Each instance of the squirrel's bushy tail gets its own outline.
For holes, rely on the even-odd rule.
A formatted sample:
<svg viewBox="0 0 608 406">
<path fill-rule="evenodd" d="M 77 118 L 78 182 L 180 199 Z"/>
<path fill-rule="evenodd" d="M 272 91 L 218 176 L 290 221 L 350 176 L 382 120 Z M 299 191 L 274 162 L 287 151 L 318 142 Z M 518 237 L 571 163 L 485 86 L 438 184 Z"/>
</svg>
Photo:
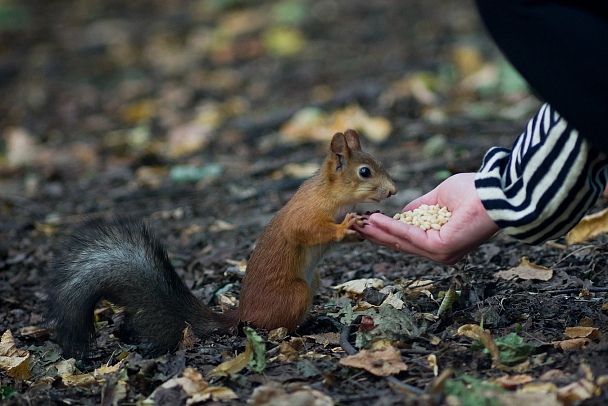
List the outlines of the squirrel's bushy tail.
<svg viewBox="0 0 608 406">
<path fill-rule="evenodd" d="M 95 333 L 93 313 L 97 303 L 103 299 L 123 308 L 125 316 L 123 331 L 132 339 L 137 342 L 144 353 L 152 355 L 174 351 L 183 335 L 183 331 L 189 324 L 199 338 L 214 332 L 227 332 L 238 324 L 237 312 L 221 314 L 213 312 L 196 299 L 176 273 L 165 250 L 155 237 L 141 221 L 125 218 L 117 218 L 112 221 L 97 219 L 91 220 L 79 227 L 63 241 L 60 252 L 50 267 L 47 319 L 54 330 L 55 339 L 67 356 L 85 357 L 90 350 Z"/>
</svg>

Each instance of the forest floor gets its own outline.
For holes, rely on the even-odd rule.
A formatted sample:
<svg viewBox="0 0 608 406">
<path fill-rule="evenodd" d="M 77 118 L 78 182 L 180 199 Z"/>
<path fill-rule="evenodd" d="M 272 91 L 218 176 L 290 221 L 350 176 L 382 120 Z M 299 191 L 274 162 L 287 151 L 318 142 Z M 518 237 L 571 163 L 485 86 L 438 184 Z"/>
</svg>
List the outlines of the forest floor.
<svg viewBox="0 0 608 406">
<path fill-rule="evenodd" d="M 144 219 L 164 243 L 180 276 L 197 297 L 216 309 L 238 300 L 244 264 L 266 224 L 324 158 L 332 133 L 352 127 L 363 133 L 362 148 L 380 160 L 397 184 L 398 194 L 382 204 L 361 206 L 360 211 L 377 209 L 391 215 L 451 174 L 476 170 L 490 146 L 510 146 L 540 104 L 493 46 L 469 1 L 357 0 L 292 0 L 247 2 L 242 0 L 39 1 L 0 2 L 0 333 L 0 402 L 8 404 L 187 404 L 338 404 L 497 405 L 501 404 L 596 405 L 607 404 L 608 360 L 606 302 L 608 239 L 599 237 L 587 243 L 568 245 L 563 239 L 531 247 L 499 234 L 452 267 L 366 243 L 341 245 L 318 266 L 322 284 L 308 319 L 293 336 L 275 337 L 259 330 L 266 367 L 244 366 L 223 377 L 207 376 L 212 369 L 244 352 L 248 341 L 244 335 L 207 337 L 171 354 L 147 360 L 134 346 L 116 339 L 118 323 L 107 303 L 100 304 L 96 349 L 89 360 L 64 360 L 44 322 L 47 269 L 61 236 L 87 217 L 120 214 Z M 375 331 L 353 325 L 348 342 L 361 350 L 372 341 L 375 349 L 355 366 L 346 366 L 349 347 L 341 337 L 343 314 L 372 308 Z M 346 293 L 333 287 L 346 282 L 372 278 L 403 305 L 401 312 L 360 303 L 378 295 Z M 460 294 L 438 317 L 438 309 L 451 288 Z M 521 276 L 519 270 L 538 271 L 537 265 L 551 278 Z M 390 364 L 398 367 L 387 376 L 381 370 Z M 381 359 L 396 350 L 398 359 Z M 500 273 L 517 267 L 516 276 Z"/>
</svg>

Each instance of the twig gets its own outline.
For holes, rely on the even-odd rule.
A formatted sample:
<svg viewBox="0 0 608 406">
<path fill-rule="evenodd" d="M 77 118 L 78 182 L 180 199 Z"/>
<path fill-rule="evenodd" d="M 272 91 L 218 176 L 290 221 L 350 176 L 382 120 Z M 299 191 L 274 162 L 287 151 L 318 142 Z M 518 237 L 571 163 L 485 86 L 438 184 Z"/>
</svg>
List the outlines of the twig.
<svg viewBox="0 0 608 406">
<path fill-rule="evenodd" d="M 579 293 L 583 290 L 586 290 L 592 293 L 597 293 L 608 292 L 608 287 L 591 287 L 589 288 L 571 288 L 559 290 L 553 290 L 543 291 L 543 293 L 558 294 L 574 294 Z"/>
</svg>

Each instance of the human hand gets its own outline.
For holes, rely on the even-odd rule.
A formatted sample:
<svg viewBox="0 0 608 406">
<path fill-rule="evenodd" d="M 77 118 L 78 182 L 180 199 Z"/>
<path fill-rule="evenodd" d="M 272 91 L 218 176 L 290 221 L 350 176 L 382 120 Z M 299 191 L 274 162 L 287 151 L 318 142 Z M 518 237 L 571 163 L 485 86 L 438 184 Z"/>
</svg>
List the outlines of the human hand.
<svg viewBox="0 0 608 406">
<path fill-rule="evenodd" d="M 422 256 L 444 264 L 454 264 L 469 252 L 485 242 L 500 229 L 489 216 L 477 195 L 474 182 L 476 173 L 462 173 L 451 176 L 427 194 L 413 201 L 406 206 L 403 211 L 413 210 L 423 204 L 445 206 L 452 214 L 451 219 L 438 230 L 431 229 L 424 232 L 420 227 L 410 225 L 378 213 L 371 214 L 367 219 L 364 227 L 354 227 L 365 239 L 390 248 Z"/>
</svg>

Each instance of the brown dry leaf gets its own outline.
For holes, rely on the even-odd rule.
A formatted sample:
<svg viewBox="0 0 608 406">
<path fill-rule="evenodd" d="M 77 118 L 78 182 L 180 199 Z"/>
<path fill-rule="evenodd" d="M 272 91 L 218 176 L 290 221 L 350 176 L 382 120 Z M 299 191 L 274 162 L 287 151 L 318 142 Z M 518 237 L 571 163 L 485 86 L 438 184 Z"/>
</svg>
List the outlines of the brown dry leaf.
<svg viewBox="0 0 608 406">
<path fill-rule="evenodd" d="M 228 376 L 237 373 L 247 366 L 253 355 L 253 350 L 251 344 L 248 342 L 245 351 L 237 356 L 229 360 L 222 363 L 208 373 L 206 377 L 217 376 Z"/>
<path fill-rule="evenodd" d="M 210 399 L 217 401 L 227 401 L 238 397 L 231 389 L 223 387 L 212 387 L 204 380 L 199 372 L 191 368 L 187 367 L 178 377 L 170 379 L 164 383 L 152 393 L 148 399 L 153 400 L 156 393 L 161 391 L 170 389 L 176 387 L 180 387 L 186 394 L 190 398 L 186 401 L 186 405 L 194 404 L 206 401 Z"/>
<path fill-rule="evenodd" d="M 340 360 L 341 365 L 364 369 L 377 376 L 387 376 L 407 370 L 407 366 L 402 360 L 400 352 L 393 347 L 390 347 L 385 350 L 373 351 L 363 350 L 356 354 L 345 357 Z"/>
<path fill-rule="evenodd" d="M 599 329 L 594 327 L 589 327 L 577 326 L 575 327 L 567 327 L 564 333 L 567 337 L 572 338 L 587 338 L 592 340 L 596 340 L 600 338 L 601 334 Z"/>
<path fill-rule="evenodd" d="M 494 275 L 503 279 L 511 279 L 515 277 L 525 280 L 538 280 L 547 281 L 551 279 L 553 275 L 553 269 L 543 267 L 529 262 L 528 257 L 522 257 L 519 262 L 518 266 L 505 271 L 498 272 Z"/>
<path fill-rule="evenodd" d="M 542 394 L 557 393 L 558 387 L 552 382 L 533 382 L 528 384 L 519 390 L 522 392 L 529 393 L 538 393 Z"/>
<path fill-rule="evenodd" d="M 454 335 L 459 336 L 465 336 L 471 339 L 475 340 L 479 340 L 480 334 L 481 329 L 479 325 L 475 324 L 467 324 L 458 328 L 457 333 Z"/>
<path fill-rule="evenodd" d="M 271 383 L 256 388 L 247 404 L 253 406 L 266 406 L 270 405 L 279 406 L 333 406 L 334 402 L 332 398 L 319 391 L 304 387 L 298 388 L 293 391 L 288 393 L 277 384 Z"/>
<path fill-rule="evenodd" d="M 565 406 L 558 397 L 558 393 L 531 393 L 518 391 L 516 392 L 507 392 L 497 393 L 494 398 L 499 404 L 512 406 L 513 405 L 519 405 L 550 406 Z"/>
<path fill-rule="evenodd" d="M 494 364 L 498 364 L 498 361 L 500 357 L 500 351 L 491 334 L 488 330 L 484 330 L 480 329 L 479 334 L 479 338 L 481 342 L 490 354 Z"/>
<path fill-rule="evenodd" d="M 433 368 L 433 372 L 435 377 L 439 376 L 438 375 L 438 371 L 439 365 L 438 367 L 437 359 L 435 354 L 432 354 L 427 357 L 427 361 L 428 361 L 430 367 Z"/>
<path fill-rule="evenodd" d="M 608 312 L 608 302 L 607 302 L 603 304 L 601 308 L 601 311 L 606 312 Z"/>
<path fill-rule="evenodd" d="M 327 332 L 329 333 L 324 333 L 304 336 L 307 338 L 311 338 L 315 343 L 320 344 L 324 347 L 327 347 L 331 345 L 335 346 L 340 344 L 340 333 L 334 332 Z"/>
<path fill-rule="evenodd" d="M 283 342 L 279 345 L 280 349 L 279 355 L 277 356 L 277 360 L 282 363 L 291 362 L 295 361 L 299 356 L 299 352 L 287 342 Z"/>
<path fill-rule="evenodd" d="M 506 389 L 513 389 L 521 385 L 529 384 L 535 380 L 530 375 L 521 374 L 515 375 L 505 375 L 499 378 L 494 379 L 493 381 L 501 386 Z"/>
<path fill-rule="evenodd" d="M 564 350 L 580 350 L 585 348 L 587 343 L 587 338 L 574 338 L 572 339 L 553 342 L 552 343 L 556 349 L 557 348 Z"/>
<path fill-rule="evenodd" d="M 372 340 L 369 346 L 369 350 L 375 351 L 378 350 L 385 350 L 388 348 L 392 348 L 393 346 L 393 341 L 389 339 L 377 337 L 373 339 Z"/>
<path fill-rule="evenodd" d="M 179 348 L 180 350 L 187 349 L 192 349 L 194 346 L 199 340 L 199 339 L 195 334 L 191 327 L 189 325 L 184 328 L 182 334 L 183 332 L 182 340 L 180 340 L 179 344 Z"/>
<path fill-rule="evenodd" d="M 288 329 L 284 327 L 280 327 L 270 331 L 268 335 L 268 341 L 273 342 L 279 342 L 283 340 L 287 337 L 288 333 Z"/>
<path fill-rule="evenodd" d="M 101 378 L 95 378 L 91 373 L 75 375 L 69 373 L 61 375 L 62 383 L 68 386 L 74 386 L 86 388 L 90 388 L 94 386 L 100 386 L 105 383 L 105 379 Z"/>
<path fill-rule="evenodd" d="M 585 216 L 580 221 L 566 236 L 566 242 L 570 245 L 579 243 L 596 237 L 607 232 L 608 232 L 608 208 L 599 212 Z"/>
<path fill-rule="evenodd" d="M 0 369 L 5 370 L 8 375 L 18 380 L 29 379 L 30 375 L 29 366 L 30 355 L 29 351 L 17 349 L 13 336 L 10 330 L 6 330 L 0 340 Z"/>
<path fill-rule="evenodd" d="M 122 366 L 123 361 L 121 361 L 116 364 L 111 366 L 106 365 L 102 365 L 98 368 L 93 371 L 93 375 L 94 377 L 98 377 L 104 375 L 113 373 L 119 370 Z"/>
<path fill-rule="evenodd" d="M 591 397 L 599 395 L 600 389 L 592 382 L 586 379 L 582 379 L 566 386 L 558 389 L 558 397 L 563 403 L 569 405 L 579 403 L 584 400 L 591 398 Z"/>
<path fill-rule="evenodd" d="M 381 289 L 384 285 L 384 280 L 377 278 L 365 278 L 363 279 L 351 280 L 336 286 L 332 288 L 339 292 L 343 292 L 358 295 L 362 294 L 366 288 L 377 289 Z"/>
<path fill-rule="evenodd" d="M 414 292 L 430 291 L 435 289 L 435 287 L 432 280 L 417 280 L 413 281 L 405 281 L 404 284 L 405 285 L 404 290 L 405 294 L 410 294 Z"/>
</svg>

